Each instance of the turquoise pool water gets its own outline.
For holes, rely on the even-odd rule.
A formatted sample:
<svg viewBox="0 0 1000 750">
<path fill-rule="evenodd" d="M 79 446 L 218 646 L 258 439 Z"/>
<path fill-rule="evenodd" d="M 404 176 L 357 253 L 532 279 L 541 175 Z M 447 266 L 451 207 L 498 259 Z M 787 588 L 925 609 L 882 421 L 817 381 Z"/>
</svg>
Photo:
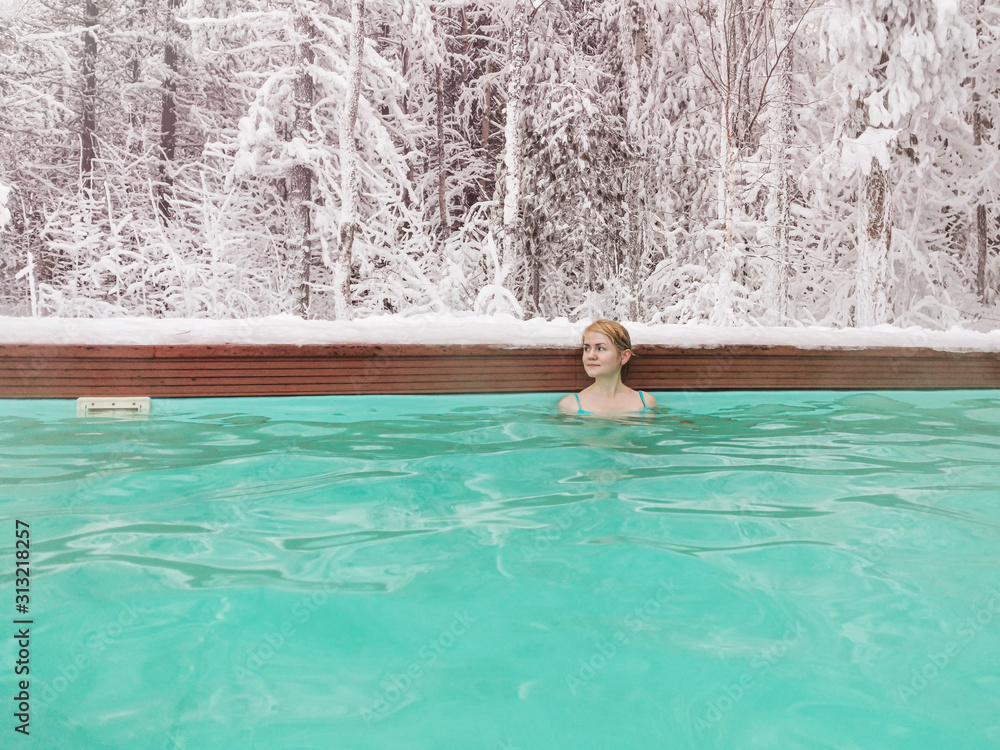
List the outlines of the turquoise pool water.
<svg viewBox="0 0 1000 750">
<path fill-rule="evenodd" d="M 556 415 L 553 395 L 158 400 L 149 419 L 76 419 L 73 401 L 0 401 L 0 475 L 2 482 L 0 613 L 8 623 L 14 616 L 14 521 L 28 521 L 31 532 L 31 737 L 13 733 L 15 641 L 2 639 L 0 666 L 7 706 L 3 745 L 43 748 L 334 749 L 806 748 L 996 748 L 1000 742 L 1000 391 L 957 392 L 656 394 L 669 413 L 612 420 Z"/>
</svg>

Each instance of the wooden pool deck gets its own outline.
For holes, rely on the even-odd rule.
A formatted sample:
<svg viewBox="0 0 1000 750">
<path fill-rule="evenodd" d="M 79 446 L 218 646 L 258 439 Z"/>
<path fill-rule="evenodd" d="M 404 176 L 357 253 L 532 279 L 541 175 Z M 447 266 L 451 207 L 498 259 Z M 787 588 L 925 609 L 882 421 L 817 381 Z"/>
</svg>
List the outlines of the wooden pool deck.
<svg viewBox="0 0 1000 750">
<path fill-rule="evenodd" d="M 508 392 L 567 392 L 580 390 L 590 382 L 582 370 L 579 348 L 514 348 L 486 345 L 84 345 L 0 344 L 0 398 L 71 398 L 97 396 L 191 397 Z M 778 390 L 859 390 L 1000 388 L 1000 352 L 947 352 L 924 348 L 802 349 L 789 346 L 742 346 L 707 348 L 637 346 L 628 383 L 653 391 Z"/>
</svg>

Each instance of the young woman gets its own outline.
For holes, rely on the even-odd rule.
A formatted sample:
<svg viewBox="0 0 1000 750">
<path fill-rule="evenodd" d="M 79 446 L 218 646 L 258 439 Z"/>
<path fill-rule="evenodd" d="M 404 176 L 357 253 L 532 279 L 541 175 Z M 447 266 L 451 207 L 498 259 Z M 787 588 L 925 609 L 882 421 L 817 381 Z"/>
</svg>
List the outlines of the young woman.
<svg viewBox="0 0 1000 750">
<path fill-rule="evenodd" d="M 626 329 L 616 322 L 602 319 L 588 326 L 583 333 L 583 364 L 587 373 L 595 382 L 579 393 L 566 396 L 559 403 L 559 408 L 565 413 L 594 414 L 611 414 L 643 412 L 656 406 L 656 400 L 651 394 L 631 389 L 622 382 L 622 370 L 632 357 L 630 337 Z"/>
</svg>

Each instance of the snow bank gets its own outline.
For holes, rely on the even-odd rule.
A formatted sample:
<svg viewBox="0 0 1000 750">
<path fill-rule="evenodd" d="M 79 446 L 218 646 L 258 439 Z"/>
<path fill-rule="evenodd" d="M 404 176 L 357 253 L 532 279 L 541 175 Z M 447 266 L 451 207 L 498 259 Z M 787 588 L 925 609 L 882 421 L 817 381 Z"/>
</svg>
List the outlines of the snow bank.
<svg viewBox="0 0 1000 750">
<path fill-rule="evenodd" d="M 578 346 L 585 322 L 572 323 L 567 319 L 521 321 L 509 316 L 455 315 L 428 314 L 411 316 L 382 316 L 346 322 L 304 320 L 288 315 L 245 320 L 169 319 L 124 318 L 110 319 L 75 319 L 0 317 L 0 343 L 79 344 L 293 344 L 489 344 L 515 347 Z M 810 327 L 780 328 L 723 328 L 704 325 L 648 325 L 625 322 L 635 344 L 655 344 L 688 347 L 714 347 L 730 345 L 788 345 L 804 348 L 925 347 L 939 350 L 1000 352 L 1000 330 L 986 333 L 959 329 L 936 331 L 914 328 L 901 329 L 886 325 L 863 329 L 837 329 Z"/>
</svg>

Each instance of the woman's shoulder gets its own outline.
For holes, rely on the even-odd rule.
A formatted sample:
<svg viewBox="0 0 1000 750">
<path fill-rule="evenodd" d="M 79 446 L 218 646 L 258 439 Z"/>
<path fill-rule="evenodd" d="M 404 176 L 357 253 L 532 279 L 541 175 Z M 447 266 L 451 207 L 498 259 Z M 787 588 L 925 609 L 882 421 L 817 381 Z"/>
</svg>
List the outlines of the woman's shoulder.
<svg viewBox="0 0 1000 750">
<path fill-rule="evenodd" d="M 558 402 L 558 406 L 560 410 L 568 412 L 578 412 L 579 407 L 577 394 L 568 394 Z"/>
<path fill-rule="evenodd" d="M 641 391 L 640 389 L 639 393 L 644 403 L 647 408 L 652 408 L 657 406 L 657 401 L 654 395 L 647 391 Z"/>
</svg>

